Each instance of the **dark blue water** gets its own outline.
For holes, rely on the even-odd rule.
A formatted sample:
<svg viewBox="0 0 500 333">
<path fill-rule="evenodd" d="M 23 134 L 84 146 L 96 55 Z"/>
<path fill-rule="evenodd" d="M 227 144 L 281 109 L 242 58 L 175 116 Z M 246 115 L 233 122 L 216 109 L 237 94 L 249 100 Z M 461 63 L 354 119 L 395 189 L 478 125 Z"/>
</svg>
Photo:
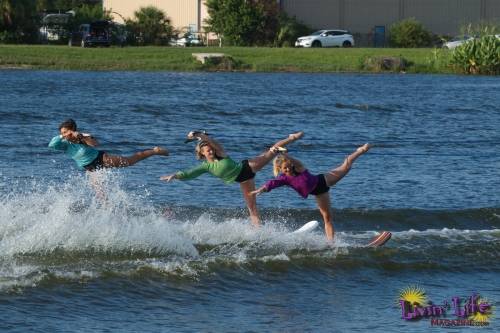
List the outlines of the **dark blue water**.
<svg viewBox="0 0 500 333">
<path fill-rule="evenodd" d="M 131 332 L 186 331 L 229 332 L 240 331 L 341 332 L 348 331 L 425 332 L 431 328 L 430 319 L 404 321 L 398 301 L 401 291 L 415 284 L 426 292 L 427 300 L 437 304 L 456 296 L 465 299 L 475 292 L 498 308 L 500 296 L 500 203 L 500 79 L 492 77 L 388 75 L 167 73 L 4 71 L 0 71 L 0 314 L 1 331 L 118 331 Z M 305 137 L 289 147 L 292 155 L 300 159 L 314 173 L 325 172 L 341 163 L 344 157 L 366 141 L 375 147 L 357 160 L 351 172 L 330 191 L 337 233 L 334 246 L 326 242 L 322 227 L 309 234 L 292 235 L 288 232 L 313 219 L 320 219 L 313 198 L 305 200 L 286 187 L 262 195 L 258 201 L 266 225 L 258 230 L 251 228 L 238 185 L 226 185 L 208 174 L 189 182 L 160 183 L 159 176 L 196 165 L 192 144 L 183 144 L 187 131 L 203 128 L 213 134 L 235 160 L 253 157 L 290 133 L 303 129 Z M 92 133 L 107 152 L 125 155 L 160 144 L 172 151 L 169 157 L 153 157 L 133 167 L 100 174 L 109 195 L 105 204 L 97 200 L 87 178 L 64 154 L 48 150 L 47 142 L 58 133 L 57 125 L 67 117 L 75 118 L 83 131 Z M 381 229 L 394 232 L 391 241 L 383 248 L 362 248 Z M 258 185 L 272 177 L 270 165 L 255 177 Z M 499 331 L 494 308 L 485 331 Z M 457 319 L 450 309 L 446 319 Z M 478 329 L 464 326 L 460 331 Z"/>
</svg>

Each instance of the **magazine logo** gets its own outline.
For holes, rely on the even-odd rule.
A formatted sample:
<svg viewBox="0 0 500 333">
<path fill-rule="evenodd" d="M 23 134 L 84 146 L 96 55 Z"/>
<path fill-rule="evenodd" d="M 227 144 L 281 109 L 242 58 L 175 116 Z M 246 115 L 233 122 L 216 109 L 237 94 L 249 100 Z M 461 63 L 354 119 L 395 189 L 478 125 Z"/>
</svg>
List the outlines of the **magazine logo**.
<svg viewBox="0 0 500 333">
<path fill-rule="evenodd" d="M 455 296 L 448 300 L 444 300 L 441 304 L 437 304 L 428 299 L 424 289 L 417 286 L 409 286 L 401 291 L 399 295 L 398 301 L 401 311 L 401 318 L 408 321 L 417 320 L 425 318 L 431 319 L 431 326 L 488 326 L 490 318 L 492 317 L 493 310 L 492 306 L 488 300 L 481 297 L 477 292 L 467 297 Z M 449 320 L 445 318 L 447 314 L 455 315 L 456 319 Z"/>
</svg>

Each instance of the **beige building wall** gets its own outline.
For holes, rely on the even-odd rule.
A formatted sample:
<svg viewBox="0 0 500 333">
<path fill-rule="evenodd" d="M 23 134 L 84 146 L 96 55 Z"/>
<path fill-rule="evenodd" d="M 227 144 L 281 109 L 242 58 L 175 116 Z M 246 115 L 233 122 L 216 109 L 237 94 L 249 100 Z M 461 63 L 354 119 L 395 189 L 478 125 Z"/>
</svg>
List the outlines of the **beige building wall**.
<svg viewBox="0 0 500 333">
<path fill-rule="evenodd" d="M 281 2 L 283 10 L 291 16 L 295 16 L 301 21 L 315 29 L 326 29 L 339 27 L 340 21 L 339 16 L 339 4 L 341 0 L 319 0 L 297 1 L 292 1 L 282 0 Z"/>
<path fill-rule="evenodd" d="M 481 19 L 481 8 L 480 4 L 481 0 L 443 0 L 439 1 L 433 0 L 404 0 L 404 14 L 405 18 L 414 17 L 424 25 L 429 30 L 435 33 L 452 35 L 457 34 L 462 26 L 470 22 L 479 22 Z"/>
<path fill-rule="evenodd" d="M 405 18 L 414 17 L 422 23 L 428 29 L 435 33 L 453 35 L 460 33 L 460 28 L 468 22 L 493 21 L 500 22 L 500 0 L 280 0 L 281 8 L 287 13 L 315 29 L 336 28 L 347 29 L 354 33 L 361 34 L 369 34 L 375 26 L 385 26 L 387 32 L 391 24 Z M 184 31 L 190 28 L 195 31 L 203 32 L 204 20 L 209 16 L 203 0 L 103 0 L 103 7 L 117 13 L 126 18 L 133 18 L 134 14 L 139 8 L 151 5 L 163 10 L 171 20 L 173 27 L 179 30 Z M 114 15 L 117 20 L 119 15 Z"/>
<path fill-rule="evenodd" d="M 398 20 L 399 14 L 399 0 L 345 0 L 345 7 L 344 16 L 345 16 L 343 29 L 347 29 L 354 33 L 367 33 L 375 26 L 387 26 Z"/>
<path fill-rule="evenodd" d="M 498 24 L 500 24 L 500 0 L 483 0 L 484 2 L 484 12 L 483 14 L 485 18 L 485 20 L 490 21 L 494 21 Z"/>
<path fill-rule="evenodd" d="M 195 31 L 199 31 L 204 24 L 203 21 L 208 16 L 206 7 L 203 0 L 103 0 L 103 7 L 108 10 L 119 13 L 119 14 L 127 19 L 130 19 L 134 17 L 134 12 L 138 10 L 141 7 L 154 6 L 164 11 L 171 21 L 172 26 L 176 29 L 181 30 L 186 30 L 190 27 Z M 114 15 L 115 19 L 119 19 L 119 15 Z"/>
<path fill-rule="evenodd" d="M 205 25 L 205 20 L 209 18 L 208 9 L 204 2 L 205 1 L 201 1 L 200 12 L 200 31 L 205 31 L 204 27 L 206 24 Z"/>
<path fill-rule="evenodd" d="M 296 16 L 298 20 L 315 29 L 336 28 L 347 29 L 354 33 L 363 34 L 369 34 L 374 26 L 385 26 L 387 31 L 392 24 L 405 18 L 414 17 L 433 33 L 453 35 L 460 33 L 460 28 L 467 23 L 477 23 L 481 21 L 493 21 L 500 22 L 500 0 L 281 0 L 281 8 L 291 16 Z"/>
</svg>

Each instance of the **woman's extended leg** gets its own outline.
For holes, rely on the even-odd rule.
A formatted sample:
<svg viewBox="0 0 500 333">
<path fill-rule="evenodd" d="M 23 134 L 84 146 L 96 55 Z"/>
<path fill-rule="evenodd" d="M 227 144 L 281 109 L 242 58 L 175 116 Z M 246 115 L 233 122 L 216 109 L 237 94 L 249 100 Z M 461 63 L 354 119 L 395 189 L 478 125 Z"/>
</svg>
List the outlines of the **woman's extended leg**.
<svg viewBox="0 0 500 333">
<path fill-rule="evenodd" d="M 249 211 L 251 221 L 254 226 L 260 226 L 260 218 L 256 202 L 256 196 L 249 193 L 255 190 L 255 182 L 253 178 L 244 182 L 240 183 L 240 187 Z"/>
<path fill-rule="evenodd" d="M 324 223 L 325 227 L 325 233 L 328 240 L 333 240 L 334 232 L 332 221 L 332 216 L 330 204 L 330 197 L 328 192 L 315 196 L 317 203 L 318 207 L 323 218 Z"/>
<path fill-rule="evenodd" d="M 258 156 L 248 160 L 249 165 L 254 173 L 259 171 L 275 157 L 278 152 L 277 150 L 271 148 L 271 149 Z M 305 134 L 302 132 L 298 132 L 289 135 L 288 138 L 279 141 L 274 144 L 273 147 L 283 147 L 290 143 L 295 141 L 301 138 Z"/>
<path fill-rule="evenodd" d="M 160 147 L 155 147 L 151 149 L 138 152 L 128 157 L 108 155 L 109 154 L 104 154 L 103 159 L 103 165 L 108 168 L 115 167 L 127 167 L 133 165 L 138 162 L 154 155 L 160 155 L 167 156 L 169 152 L 165 149 Z"/>
<path fill-rule="evenodd" d="M 368 151 L 372 147 L 368 143 L 358 148 L 354 153 L 353 153 L 346 157 L 343 163 L 338 167 L 334 169 L 329 172 L 324 174 L 326 183 L 328 186 L 332 186 L 342 179 L 350 170 L 353 162 L 360 156 Z"/>
</svg>

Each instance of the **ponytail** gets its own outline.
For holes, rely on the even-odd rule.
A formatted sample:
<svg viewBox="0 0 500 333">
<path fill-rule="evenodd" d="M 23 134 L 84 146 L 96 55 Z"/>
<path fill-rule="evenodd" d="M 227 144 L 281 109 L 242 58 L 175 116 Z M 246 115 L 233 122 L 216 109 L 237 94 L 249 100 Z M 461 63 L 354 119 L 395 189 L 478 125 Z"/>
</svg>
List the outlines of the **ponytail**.
<svg viewBox="0 0 500 333">
<path fill-rule="evenodd" d="M 273 161 L 273 173 L 276 178 L 281 172 L 281 171 L 280 167 L 283 162 L 285 159 L 283 155 L 279 155 L 275 157 Z"/>
</svg>

